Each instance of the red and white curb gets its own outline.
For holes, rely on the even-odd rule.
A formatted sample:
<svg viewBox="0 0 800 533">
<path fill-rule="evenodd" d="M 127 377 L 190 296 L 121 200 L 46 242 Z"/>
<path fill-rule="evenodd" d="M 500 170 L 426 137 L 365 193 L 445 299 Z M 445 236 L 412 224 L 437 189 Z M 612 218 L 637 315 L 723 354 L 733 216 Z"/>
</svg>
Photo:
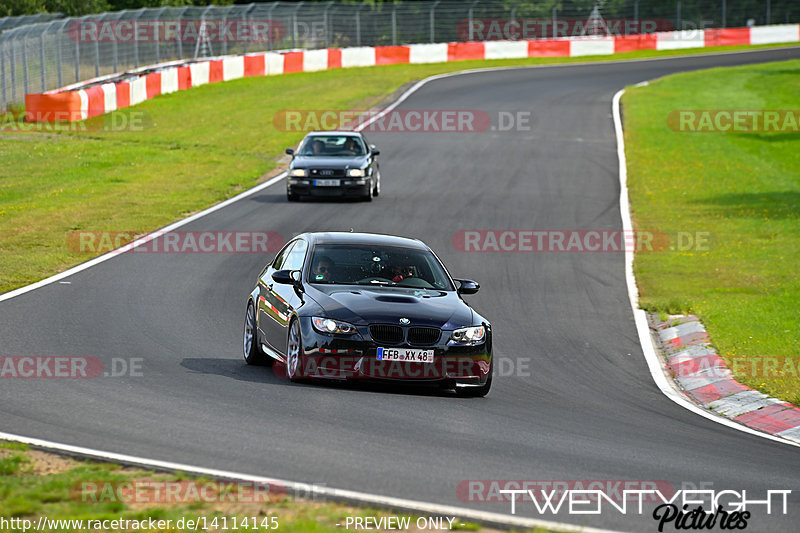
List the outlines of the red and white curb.
<svg viewBox="0 0 800 533">
<path fill-rule="evenodd" d="M 800 23 L 756 27 L 674 31 L 632 35 L 575 37 L 512 41 L 480 41 L 321 49 L 315 50 L 292 50 L 219 57 L 185 63 L 178 61 L 144 67 L 132 72 L 119 82 L 120 73 L 90 80 L 40 94 L 25 94 L 26 122 L 79 121 L 135 105 L 158 96 L 213 83 L 254 76 L 266 76 L 354 67 L 366 67 L 399 64 L 420 64 L 475 60 L 513 59 L 537 57 L 573 57 L 610 55 L 641 50 L 676 50 L 722 46 L 775 44 L 800 42 Z"/>
<path fill-rule="evenodd" d="M 673 315 L 663 322 L 657 322 L 651 318 L 651 328 L 660 345 L 666 361 L 666 368 L 685 395 L 697 404 L 716 413 L 748 427 L 800 443 L 800 409 L 790 403 L 769 396 L 735 381 L 732 372 L 710 343 L 709 336 L 701 322 L 696 316 Z"/>
<path fill-rule="evenodd" d="M 770 433 L 725 416 L 706 405 L 729 396 L 720 394 L 720 397 L 699 402 L 691 396 L 670 376 L 663 357 L 659 354 L 658 335 L 653 335 L 653 322 L 645 311 L 639 307 L 639 294 L 633 269 L 634 253 L 633 247 L 628 247 L 625 251 L 625 275 L 629 298 L 639 340 L 650 374 L 655 384 L 665 396 L 679 406 L 704 418 L 732 429 L 791 446 L 800 447 L 800 442 L 797 428 L 780 428 L 777 433 Z M 612 114 L 617 142 L 617 148 L 620 191 L 619 202 L 623 231 L 632 232 L 633 228 L 627 182 L 627 164 L 620 101 L 626 89 L 622 89 L 615 94 L 612 100 Z M 716 354 L 710 346 L 697 345 L 708 341 L 707 334 L 699 323 L 685 326 L 678 330 L 679 323 L 662 328 L 676 327 L 665 334 L 674 347 L 688 343 L 682 356 L 693 359 Z M 712 383 L 708 382 L 704 385 L 715 385 L 724 382 L 726 376 L 719 375 L 720 381 Z M 701 375 L 699 379 L 714 379 L 707 375 Z M 735 392 L 743 392 L 751 389 L 744 388 Z M 751 412 L 742 416 L 754 416 Z M 647 85 L 647 81 L 637 85 Z M 697 321 L 694 316 L 689 321 Z"/>
<path fill-rule="evenodd" d="M 388 509 L 456 516 L 490 525 L 512 526 L 528 528 L 541 527 L 559 531 L 589 533 L 615 533 L 608 530 L 476 510 L 327 487 L 194 466 L 82 447 L 7 433 L 0 431 L 0 440 L 25 443 L 34 447 L 79 456 L 170 471 L 176 471 L 228 480 L 246 480 L 261 483 L 281 483 L 295 491 L 326 496 L 332 500 L 360 504 L 369 504 Z M 665 396 L 685 409 L 724 425 L 765 438 L 796 446 L 800 445 L 799 434 L 792 439 L 782 439 L 710 414 L 682 394 L 677 393 L 668 381 L 656 353 L 645 312 L 638 307 L 638 291 L 633 274 L 633 248 L 627 248 L 625 254 L 626 283 L 640 343 L 642 347 L 651 377 Z M 63 279 L 115 257 L 120 253 L 155 238 L 158 234 L 173 230 L 276 184 L 285 177 L 283 173 L 236 196 L 154 232 L 120 249 L 105 254 L 38 282 L 0 295 L 0 302 L 10 299 Z M 612 101 L 612 113 L 617 141 L 617 151 L 619 162 L 620 198 L 620 212 L 624 231 L 633 232 L 628 198 L 627 171 L 620 105 L 623 89 L 615 94 Z M 479 72 L 526 68 L 558 68 L 573 67 L 577 64 L 559 64 L 531 67 L 508 67 L 477 69 L 436 75 L 419 81 L 383 112 L 391 111 L 422 86 L 434 80 Z M 631 61 L 640 62 L 669 60 L 673 58 L 650 58 Z M 722 53 L 726 55 L 749 53 L 749 51 Z"/>
</svg>

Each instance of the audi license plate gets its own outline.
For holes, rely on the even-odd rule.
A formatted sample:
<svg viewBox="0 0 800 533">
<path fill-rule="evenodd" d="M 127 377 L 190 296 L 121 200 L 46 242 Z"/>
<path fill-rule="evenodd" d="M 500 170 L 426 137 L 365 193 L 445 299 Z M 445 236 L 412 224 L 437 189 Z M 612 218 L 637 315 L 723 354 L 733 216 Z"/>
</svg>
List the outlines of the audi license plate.
<svg viewBox="0 0 800 533">
<path fill-rule="evenodd" d="M 377 350 L 377 360 L 382 361 L 397 361 L 408 362 L 433 363 L 434 357 L 434 350 L 398 348 L 383 348 L 379 347 Z"/>
<path fill-rule="evenodd" d="M 314 182 L 314 186 L 340 186 L 340 180 L 338 179 L 315 179 Z"/>
</svg>

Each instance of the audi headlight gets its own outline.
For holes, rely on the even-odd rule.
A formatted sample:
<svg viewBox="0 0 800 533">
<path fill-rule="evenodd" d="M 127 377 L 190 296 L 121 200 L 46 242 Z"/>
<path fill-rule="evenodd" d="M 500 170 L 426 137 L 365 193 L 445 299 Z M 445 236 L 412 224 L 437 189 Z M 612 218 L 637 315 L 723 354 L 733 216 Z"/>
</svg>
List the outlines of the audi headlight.
<svg viewBox="0 0 800 533">
<path fill-rule="evenodd" d="M 319 317 L 312 317 L 312 322 L 315 330 L 321 333 L 328 334 L 353 334 L 357 332 L 356 328 L 352 325 L 348 323 L 327 318 Z"/>
<path fill-rule="evenodd" d="M 294 169 L 290 170 L 289 175 L 293 177 L 307 177 L 308 173 L 307 169 Z"/>
<path fill-rule="evenodd" d="M 470 345 L 478 344 L 484 341 L 486 334 L 484 326 L 474 326 L 472 327 L 468 327 L 457 329 L 451 334 L 450 341 L 457 344 Z"/>
<path fill-rule="evenodd" d="M 350 177 L 361 177 L 365 176 L 365 171 L 362 169 L 349 169 L 347 175 Z"/>
</svg>

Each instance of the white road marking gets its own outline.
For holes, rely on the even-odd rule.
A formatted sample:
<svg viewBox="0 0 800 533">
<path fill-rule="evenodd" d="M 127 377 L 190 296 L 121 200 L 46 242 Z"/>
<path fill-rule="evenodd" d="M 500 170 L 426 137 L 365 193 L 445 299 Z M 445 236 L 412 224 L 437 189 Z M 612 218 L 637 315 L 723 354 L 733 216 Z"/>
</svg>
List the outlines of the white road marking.
<svg viewBox="0 0 800 533">
<path fill-rule="evenodd" d="M 242 474 L 132 456 L 74 446 L 0 432 L 0 439 L 26 443 L 36 447 L 137 465 L 230 479 L 238 479 L 262 483 L 277 482 L 298 491 L 305 490 L 325 495 L 336 500 L 371 504 L 393 509 L 445 515 L 452 515 L 482 522 L 523 527 L 540 527 L 568 532 L 599 533 L 615 533 L 613 531 L 480 511 L 339 489 L 335 489 Z M 640 341 L 652 377 L 663 393 L 675 403 L 708 419 L 741 431 L 786 444 L 794 444 L 783 439 L 759 432 L 711 414 L 691 403 L 667 380 L 665 370 L 653 347 L 648 328 L 645 312 L 638 309 L 638 294 L 632 269 L 633 251 L 625 250 L 626 281 Z M 621 190 L 620 206 L 624 230 L 630 231 L 632 226 L 629 210 L 624 149 L 619 104 L 624 88 L 614 95 L 612 102 L 613 117 L 617 139 Z M 278 183 L 287 173 L 283 173 L 255 187 L 187 218 L 176 222 L 123 247 L 126 251 L 147 242 L 160 234 L 182 226 Z M 479 72 L 572 66 L 599 65 L 621 61 L 603 61 L 521 67 L 492 67 L 442 74 L 421 80 L 383 111 L 380 116 L 390 111 L 427 83 L 438 79 Z M 1 302 L 55 282 L 92 267 L 120 254 L 124 249 L 118 249 L 33 284 L 0 295 Z M 690 56 L 675 56 L 630 60 L 626 62 L 655 61 L 691 57 L 748 53 L 736 52 L 697 54 Z M 758 50 L 788 49 L 792 46 Z"/>
<path fill-rule="evenodd" d="M 57 443 L 0 432 L 0 440 L 5 440 L 25 443 L 38 448 L 63 452 L 69 454 L 170 471 L 178 471 L 227 480 L 236 480 L 264 484 L 282 484 L 286 489 L 302 495 L 324 496 L 333 501 L 345 502 L 366 503 L 397 511 L 407 510 L 415 512 L 457 517 L 489 524 L 506 525 L 527 528 L 543 528 L 572 533 L 618 533 L 613 531 L 512 515 L 480 511 L 461 507 L 437 504 L 360 492 L 266 477 L 206 468 L 172 462 L 149 459 Z"/>
<path fill-rule="evenodd" d="M 62 282 L 61 280 L 106 261 L 163 235 L 164 234 L 214 212 L 255 193 L 265 189 L 278 182 L 287 175 L 284 172 L 240 194 L 186 218 L 152 232 L 120 248 L 113 250 L 67 270 L 37 282 L 0 295 L 0 302 L 4 301 L 58 281 L 64 284 L 68 284 L 72 282 Z"/>
<path fill-rule="evenodd" d="M 672 55 L 661 57 L 622 60 L 594 61 L 540 65 L 478 68 L 435 75 L 420 81 L 410 88 L 398 99 L 381 112 L 363 124 L 359 131 L 395 108 L 420 88 L 429 82 L 444 78 L 477 73 L 498 71 L 549 68 L 556 68 L 660 61 L 698 57 L 734 55 L 782 50 L 790 50 L 799 47 L 793 46 L 785 46 L 749 50 L 722 52 L 713 52 L 685 55 Z M 127 245 L 40 281 L 0 295 L 0 302 L 45 286 L 102 263 L 123 252 L 147 242 L 159 234 L 167 232 L 207 215 L 279 182 L 286 174 L 285 172 L 251 189 L 182 220 L 155 231 Z M 624 88 L 615 97 L 622 94 Z M 615 125 L 618 117 L 614 117 Z"/>
<path fill-rule="evenodd" d="M 656 351 L 649 329 L 645 311 L 638 308 L 638 290 L 633 271 L 634 251 L 628 247 L 625 251 L 625 273 L 630 303 L 634 316 L 640 343 L 646 359 L 651 376 L 663 394 L 680 406 L 703 417 L 736 430 L 788 445 L 800 447 L 800 444 L 756 430 L 711 413 L 693 403 L 680 392 L 668 377 L 663 361 Z M 617 151 L 619 164 L 620 197 L 619 202 L 623 228 L 623 232 L 633 231 L 627 184 L 627 172 L 623 129 L 621 120 L 620 101 L 626 89 L 621 89 L 612 98 L 612 111 L 617 142 Z"/>
</svg>

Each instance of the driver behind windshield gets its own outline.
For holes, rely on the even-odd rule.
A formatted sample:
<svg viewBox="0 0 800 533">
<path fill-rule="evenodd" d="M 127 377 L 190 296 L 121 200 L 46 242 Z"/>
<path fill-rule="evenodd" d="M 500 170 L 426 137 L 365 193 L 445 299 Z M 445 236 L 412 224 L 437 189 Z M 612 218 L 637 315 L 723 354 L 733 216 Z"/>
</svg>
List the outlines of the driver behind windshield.
<svg viewBox="0 0 800 533">
<path fill-rule="evenodd" d="M 447 289 L 453 286 L 448 281 L 446 273 L 430 252 L 423 250 L 408 250 L 397 247 L 388 247 L 384 249 L 377 249 L 360 245 L 321 244 L 315 246 L 311 259 L 309 277 L 311 283 L 347 284 L 376 286 L 381 285 L 419 288 L 426 289 Z"/>
<path fill-rule="evenodd" d="M 334 265 L 333 261 L 328 257 L 323 255 L 317 258 L 313 270 L 313 276 L 315 281 L 330 281 L 331 276 Z"/>
<path fill-rule="evenodd" d="M 354 137 L 347 137 L 347 138 L 344 144 L 344 148 L 349 154 L 354 155 L 361 155 L 361 148 Z"/>
</svg>

